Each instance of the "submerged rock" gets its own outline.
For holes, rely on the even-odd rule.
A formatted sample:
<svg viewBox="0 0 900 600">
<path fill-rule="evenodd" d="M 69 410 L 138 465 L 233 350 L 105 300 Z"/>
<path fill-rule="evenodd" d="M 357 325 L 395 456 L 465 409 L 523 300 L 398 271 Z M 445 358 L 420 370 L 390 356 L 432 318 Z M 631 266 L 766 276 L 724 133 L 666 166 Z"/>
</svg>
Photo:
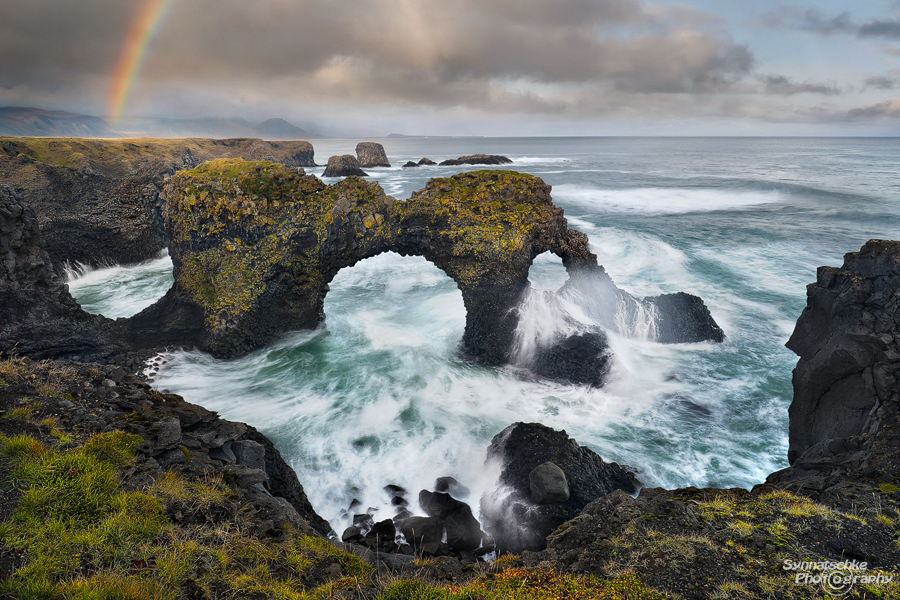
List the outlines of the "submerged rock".
<svg viewBox="0 0 900 600">
<path fill-rule="evenodd" d="M 386 167 L 390 167 L 391 165 L 387 158 L 383 145 L 379 143 L 371 142 L 359 142 L 356 147 L 356 153 L 359 164 L 362 168 Z"/>
<path fill-rule="evenodd" d="M 539 347 L 530 369 L 535 374 L 557 381 L 578 384 L 586 384 L 597 387 L 602 386 L 611 367 L 611 353 L 606 335 L 600 331 L 575 335 L 565 338 L 550 347 Z"/>
<path fill-rule="evenodd" d="M 368 175 L 361 169 L 356 157 L 352 155 L 340 155 L 329 157 L 325 172 L 323 173 L 323 177 L 345 177 L 352 176 L 367 177 Z"/>
<path fill-rule="evenodd" d="M 487 451 L 488 460 L 499 461 L 502 466 L 498 489 L 482 498 L 481 508 L 485 529 L 493 537 L 500 551 L 513 553 L 544 548 L 547 536 L 565 522 L 577 516 L 579 512 L 593 500 L 617 490 L 633 493 L 637 492 L 639 483 L 633 472 L 615 463 L 607 463 L 598 455 L 586 447 L 580 446 L 563 431 L 559 432 L 538 423 L 515 423 L 494 437 Z M 562 486 L 538 483 L 533 487 L 532 473 L 538 468 L 536 479 L 542 478 L 540 471 L 553 471 L 543 465 L 549 462 L 563 473 L 569 492 L 566 500 L 554 501 L 549 500 L 563 497 Z M 534 493 L 537 489 L 540 502 L 535 501 Z M 547 489 L 554 489 L 552 497 L 547 495 Z"/>
<path fill-rule="evenodd" d="M 441 162 L 440 166 L 475 165 L 492 165 L 511 164 L 514 162 L 507 157 L 499 155 L 474 154 L 460 157 L 456 159 L 448 159 Z"/>
</svg>

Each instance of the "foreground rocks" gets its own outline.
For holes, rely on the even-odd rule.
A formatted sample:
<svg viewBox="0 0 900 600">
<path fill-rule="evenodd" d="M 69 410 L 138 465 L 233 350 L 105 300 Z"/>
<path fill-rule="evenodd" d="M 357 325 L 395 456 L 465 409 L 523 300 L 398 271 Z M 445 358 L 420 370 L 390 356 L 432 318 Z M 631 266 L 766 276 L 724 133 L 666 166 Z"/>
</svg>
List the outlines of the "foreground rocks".
<svg viewBox="0 0 900 600">
<path fill-rule="evenodd" d="M 598 455 L 586 447 L 580 446 L 563 431 L 559 432 L 537 423 L 515 423 L 495 436 L 487 452 L 487 461 L 498 461 L 502 466 L 499 489 L 489 497 L 482 499 L 481 511 L 485 519 L 485 527 L 501 551 L 513 553 L 544 548 L 547 536 L 565 522 L 575 517 L 591 502 L 616 490 L 637 493 L 639 483 L 633 472 L 615 463 L 607 463 Z"/>
<path fill-rule="evenodd" d="M 32 363 L 26 360 L 22 362 L 8 362 L 3 375 L 4 385 L 0 386 L 0 405 L 9 409 L 25 406 L 24 398 L 35 398 L 39 416 L 55 418 L 66 431 L 89 433 L 123 431 L 138 435 L 145 440 L 138 446 L 136 462 L 123 474 L 123 483 L 130 489 L 141 490 L 171 470 L 191 480 L 220 476 L 236 493 L 236 505 L 227 508 L 233 513 L 241 512 L 253 521 L 260 535 L 280 536 L 287 525 L 307 535 L 327 535 L 331 529 L 327 522 L 315 513 L 293 471 L 268 439 L 251 426 L 222 419 L 215 413 L 185 401 L 180 396 L 160 393 L 119 366 L 75 363 Z M 204 523 L 212 515 L 180 514 L 177 519 L 197 519 Z"/>
</svg>

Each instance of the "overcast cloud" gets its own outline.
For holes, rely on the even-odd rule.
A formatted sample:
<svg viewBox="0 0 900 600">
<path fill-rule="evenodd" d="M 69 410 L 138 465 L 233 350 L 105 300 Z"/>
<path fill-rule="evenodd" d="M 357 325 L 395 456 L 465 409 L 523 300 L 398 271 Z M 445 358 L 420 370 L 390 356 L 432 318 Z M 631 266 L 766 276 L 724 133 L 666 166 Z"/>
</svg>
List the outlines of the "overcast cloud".
<svg viewBox="0 0 900 600">
<path fill-rule="evenodd" d="M 284 118 L 353 128 L 365 124 L 372 132 L 390 133 L 385 128 L 405 127 L 407 133 L 446 133 L 464 121 L 489 133 L 605 132 L 610 123 L 668 124 L 685 120 L 764 127 L 766 123 L 865 123 L 896 128 L 897 52 L 900 28 L 896 2 L 884 2 L 880 14 L 855 15 L 853 5 L 828 14 L 814 7 L 790 6 L 760 11 L 755 28 L 725 12 L 713 13 L 685 4 L 650 3 L 633 0 L 330 0 L 177 0 L 152 42 L 125 111 L 133 116 Z M 0 105 L 22 105 L 109 115 L 113 73 L 142 0 L 3 0 L 0 10 Z M 834 76 L 826 63 L 801 74 L 785 52 L 785 60 L 759 59 L 772 54 L 767 36 L 776 31 L 780 43 L 801 49 L 811 36 L 850 46 L 860 61 Z"/>
</svg>

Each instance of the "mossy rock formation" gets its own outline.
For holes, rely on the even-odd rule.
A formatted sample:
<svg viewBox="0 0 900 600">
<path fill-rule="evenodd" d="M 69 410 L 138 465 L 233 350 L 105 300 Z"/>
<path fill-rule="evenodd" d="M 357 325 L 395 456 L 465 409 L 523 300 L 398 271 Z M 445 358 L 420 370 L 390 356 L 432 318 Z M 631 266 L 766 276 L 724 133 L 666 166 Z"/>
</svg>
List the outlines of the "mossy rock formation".
<svg viewBox="0 0 900 600">
<path fill-rule="evenodd" d="M 324 319 L 323 302 L 329 283 L 340 269 L 387 251 L 425 257 L 453 279 L 460 288 L 468 316 L 461 347 L 466 355 L 484 364 L 497 365 L 510 361 L 522 292 L 529 286 L 528 273 L 534 257 L 548 251 L 560 256 L 574 286 L 580 280 L 591 281 L 591 302 L 612 318 L 637 314 L 642 305 L 658 305 L 658 299 L 638 300 L 616 287 L 589 250 L 587 235 L 568 228 L 562 210 L 551 203 L 550 187 L 538 178 L 509 171 L 482 171 L 435 179 L 402 203 L 385 194 L 379 184 L 352 177 L 328 187 L 318 178 L 274 162 L 221 158 L 175 174 L 167 182 L 160 198 L 176 283 L 159 302 L 131 318 L 114 321 L 83 312 L 58 281 L 59 297 L 42 293 L 33 285 L 17 294 L 22 308 L 0 321 L 0 350 L 16 347 L 23 356 L 111 360 L 114 355 L 169 346 L 197 346 L 219 357 L 237 357 L 268 344 L 287 331 L 314 328 Z M 4 238 L 23 228 L 37 241 L 36 219 L 25 222 L 21 207 L 4 227 Z M 12 259 L 40 256 L 41 264 L 49 265 L 53 260 L 37 247 L 10 247 Z M 39 315 L 48 312 L 66 317 L 49 331 Z M 695 339 L 680 337 L 669 342 L 717 338 L 707 332 L 689 331 Z M 714 323 L 699 298 L 692 307 L 708 317 L 689 321 Z M 24 331 L 42 331 L 39 342 Z M 659 323 L 667 323 L 665 311 L 659 309 Z M 583 360 L 575 353 L 568 360 Z"/>
<path fill-rule="evenodd" d="M 387 251 L 423 256 L 452 278 L 459 285 L 468 314 L 463 344 L 467 353 L 485 363 L 498 365 L 506 360 L 517 318 L 513 310 L 528 282 L 528 271 L 535 256 L 549 250 L 562 258 L 566 267 L 600 270 L 583 234 L 568 228 L 561 209 L 552 205 L 549 187 L 536 177 L 505 171 L 485 171 L 432 180 L 404 203 L 386 195 L 379 184 L 352 177 L 328 187 L 315 177 L 302 175 L 272 163 L 219 160 L 177 175 L 167 184 L 167 224 L 176 282 L 167 299 L 198 308 L 203 314 L 203 339 L 200 345 L 218 356 L 234 356 L 264 345 L 285 331 L 316 327 L 323 319 L 323 301 L 328 284 L 340 269 Z"/>
</svg>

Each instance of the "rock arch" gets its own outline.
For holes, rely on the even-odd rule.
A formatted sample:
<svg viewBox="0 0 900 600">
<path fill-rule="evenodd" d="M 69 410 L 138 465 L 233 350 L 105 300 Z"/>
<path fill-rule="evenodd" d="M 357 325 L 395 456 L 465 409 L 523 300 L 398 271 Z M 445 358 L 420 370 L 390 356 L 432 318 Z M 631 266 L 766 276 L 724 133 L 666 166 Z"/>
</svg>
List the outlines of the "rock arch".
<svg viewBox="0 0 900 600">
<path fill-rule="evenodd" d="M 330 281 L 340 269 L 387 251 L 422 256 L 454 280 L 462 293 L 467 315 L 462 349 L 481 363 L 500 364 L 507 360 L 517 318 L 513 310 L 528 281 L 528 271 L 534 257 L 548 250 L 558 255 L 569 270 L 591 270 L 605 277 L 581 232 L 569 229 L 561 209 L 551 204 L 550 187 L 537 177 L 506 171 L 482 171 L 433 180 L 402 203 L 387 195 L 377 183 L 351 177 L 329 187 L 317 179 L 272 163 L 222 159 L 174 176 L 166 186 L 166 224 L 174 267 L 175 285 L 161 302 L 131 319 L 133 332 L 153 335 L 148 326 L 168 314 L 170 330 L 192 331 L 199 346 L 220 357 L 237 356 L 264 345 L 286 331 L 315 327 L 324 319 L 323 302 Z M 172 322 L 172 316 L 182 315 L 182 324 Z"/>
<path fill-rule="evenodd" d="M 462 294 L 467 316 L 461 349 L 473 359 L 491 366 L 509 361 L 518 317 L 514 309 L 528 283 L 529 267 L 536 256 L 548 250 L 561 258 L 572 283 L 587 277 L 600 304 L 630 307 L 652 305 L 658 316 L 661 342 L 721 341 L 724 337 L 700 298 L 681 293 L 639 300 L 617 288 L 589 250 L 585 234 L 568 228 L 562 210 L 551 203 L 550 187 L 537 177 L 509 171 L 477 171 L 431 181 L 404 202 L 386 195 L 377 183 L 351 177 L 328 187 L 319 179 L 276 163 L 221 159 L 176 174 L 166 183 L 164 213 L 175 282 L 161 300 L 133 317 L 114 321 L 84 312 L 50 271 L 50 257 L 39 247 L 35 216 L 10 189 L 0 214 L 0 236 L 7 265 L 27 263 L 30 270 L 6 269 L 0 291 L 6 311 L 0 311 L 0 349 L 16 348 L 23 357 L 105 360 L 131 351 L 173 346 L 197 346 L 221 358 L 240 356 L 269 343 L 287 331 L 317 327 L 324 317 L 323 302 L 330 281 L 341 268 L 386 251 L 425 257 L 455 281 Z"/>
</svg>

